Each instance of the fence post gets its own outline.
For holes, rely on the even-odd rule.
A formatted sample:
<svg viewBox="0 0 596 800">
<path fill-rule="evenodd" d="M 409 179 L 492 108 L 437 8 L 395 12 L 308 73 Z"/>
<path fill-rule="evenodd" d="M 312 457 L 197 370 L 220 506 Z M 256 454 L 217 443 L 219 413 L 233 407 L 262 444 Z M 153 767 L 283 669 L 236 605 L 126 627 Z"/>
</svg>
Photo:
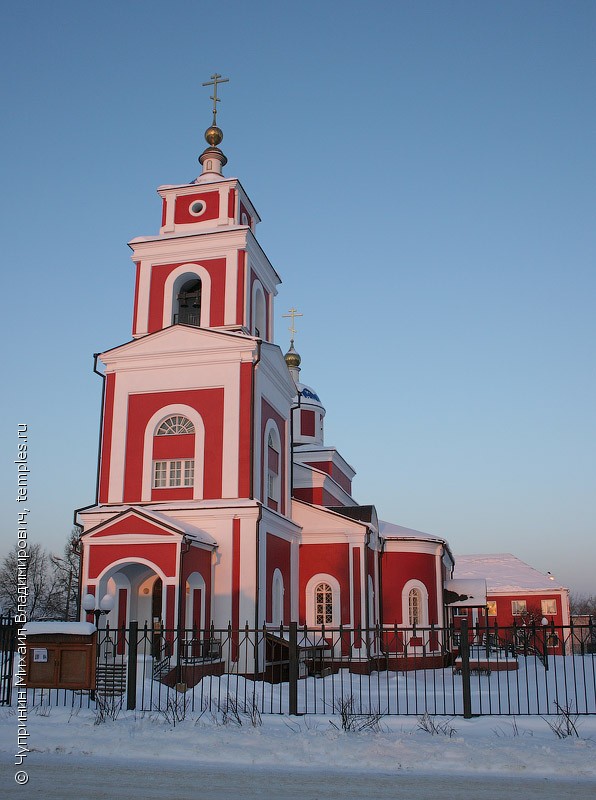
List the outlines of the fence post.
<svg viewBox="0 0 596 800">
<path fill-rule="evenodd" d="M 289 627 L 289 715 L 298 715 L 298 655 L 297 632 L 297 622 L 290 622 Z"/>
<path fill-rule="evenodd" d="M 138 621 L 131 621 L 129 625 L 128 661 L 127 678 L 127 710 L 134 710 L 136 707 L 136 688 L 137 666 L 138 630 Z"/>
<path fill-rule="evenodd" d="M 470 655 L 468 628 L 468 620 L 463 617 L 461 621 L 460 640 L 460 646 L 462 666 L 461 675 L 462 673 L 462 689 L 464 718 L 468 719 L 472 717 L 471 696 L 470 667 L 470 663 L 469 659 Z"/>
</svg>

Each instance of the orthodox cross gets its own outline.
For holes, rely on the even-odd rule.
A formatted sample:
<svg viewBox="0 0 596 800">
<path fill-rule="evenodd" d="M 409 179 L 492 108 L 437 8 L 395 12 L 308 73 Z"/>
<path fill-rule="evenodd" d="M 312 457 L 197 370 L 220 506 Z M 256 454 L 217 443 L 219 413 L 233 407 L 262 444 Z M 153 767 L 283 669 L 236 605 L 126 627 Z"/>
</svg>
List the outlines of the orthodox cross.
<svg viewBox="0 0 596 800">
<path fill-rule="evenodd" d="M 215 73 L 211 76 L 211 80 L 202 84 L 202 86 L 207 86 L 214 85 L 214 94 L 209 98 L 213 100 L 213 126 L 216 126 L 217 102 L 220 102 L 220 98 L 217 97 L 217 87 L 219 83 L 229 82 L 229 79 L 225 78 L 222 78 L 220 74 Z"/>
<path fill-rule="evenodd" d="M 282 318 L 291 318 L 291 324 L 288 330 L 291 334 L 291 340 L 293 344 L 294 338 L 294 334 L 296 333 L 296 329 L 294 328 L 295 318 L 303 316 L 303 314 L 298 312 L 295 308 L 291 308 L 288 314 L 282 315 Z"/>
</svg>

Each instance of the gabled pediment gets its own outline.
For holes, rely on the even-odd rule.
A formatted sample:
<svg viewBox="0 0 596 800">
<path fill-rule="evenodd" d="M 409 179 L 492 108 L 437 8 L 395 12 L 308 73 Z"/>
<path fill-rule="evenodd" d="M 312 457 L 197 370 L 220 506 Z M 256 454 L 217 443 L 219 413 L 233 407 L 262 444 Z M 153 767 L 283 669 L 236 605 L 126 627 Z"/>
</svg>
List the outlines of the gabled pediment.
<svg viewBox="0 0 596 800">
<path fill-rule="evenodd" d="M 177 525 L 174 520 L 166 522 L 158 519 L 152 514 L 131 508 L 118 514 L 83 533 L 83 537 L 96 539 L 106 537 L 127 535 L 158 536 L 167 536 L 181 538 L 185 532 L 182 526 Z"/>
<path fill-rule="evenodd" d="M 109 538 L 120 539 L 125 536 L 128 540 L 140 537 L 150 538 L 154 537 L 169 538 L 174 543 L 183 539 L 201 547 L 212 548 L 218 544 L 211 534 L 187 522 L 169 516 L 160 512 L 131 506 L 117 513 L 110 518 L 89 529 L 82 534 L 82 538 L 105 541 Z"/>
<path fill-rule="evenodd" d="M 217 353 L 242 354 L 243 360 L 248 360 L 257 349 L 256 339 L 247 335 L 187 325 L 177 324 L 146 335 L 106 351 L 99 356 L 105 365 L 123 361 L 143 359 L 149 361 L 152 357 L 158 359 L 162 356 L 170 357 L 176 354 L 198 353 L 205 352 L 212 356 Z"/>
</svg>

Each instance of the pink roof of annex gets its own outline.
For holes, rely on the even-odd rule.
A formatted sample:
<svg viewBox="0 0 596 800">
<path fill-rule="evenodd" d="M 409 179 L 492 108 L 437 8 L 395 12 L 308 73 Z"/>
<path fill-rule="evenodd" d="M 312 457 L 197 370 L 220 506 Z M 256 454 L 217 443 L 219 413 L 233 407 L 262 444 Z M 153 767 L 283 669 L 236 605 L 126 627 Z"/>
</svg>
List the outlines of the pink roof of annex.
<svg viewBox="0 0 596 800">
<path fill-rule="evenodd" d="M 455 564 L 454 577 L 459 579 L 468 578 L 486 578 L 488 591 L 500 592 L 509 591 L 535 590 L 558 591 L 565 588 L 553 576 L 540 572 L 511 554 L 497 554 L 455 555 Z"/>
</svg>

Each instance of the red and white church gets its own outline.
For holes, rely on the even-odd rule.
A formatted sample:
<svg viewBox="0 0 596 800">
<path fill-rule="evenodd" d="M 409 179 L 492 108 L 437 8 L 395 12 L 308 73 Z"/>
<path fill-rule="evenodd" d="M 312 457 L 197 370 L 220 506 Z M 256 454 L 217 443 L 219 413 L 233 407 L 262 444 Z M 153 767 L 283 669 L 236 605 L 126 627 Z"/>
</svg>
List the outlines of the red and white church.
<svg viewBox="0 0 596 800">
<path fill-rule="evenodd" d="M 131 341 L 100 354 L 104 383 L 97 502 L 77 511 L 82 553 L 81 592 L 100 598 L 107 593 L 115 598 L 109 627 L 128 627 L 129 621 L 190 629 L 278 626 L 294 621 L 312 628 L 345 626 L 353 631 L 341 639 L 339 657 L 358 660 L 366 654 L 358 629 L 379 626 L 394 630 L 448 624 L 444 591 L 455 564 L 446 540 L 379 521 L 373 505 L 359 505 L 352 495 L 353 467 L 324 438 L 325 410 L 315 390 L 300 382 L 300 358 L 292 344 L 286 355 L 273 340 L 274 303 L 280 278 L 255 237 L 260 217 L 239 180 L 222 174 L 227 161 L 219 146 L 224 136 L 215 123 L 204 134 L 209 145 L 199 158 L 202 173 L 191 183 L 160 186 L 162 213 L 159 233 L 130 241 L 136 277 Z M 394 640 L 415 648 L 419 641 L 403 637 Z"/>
</svg>

